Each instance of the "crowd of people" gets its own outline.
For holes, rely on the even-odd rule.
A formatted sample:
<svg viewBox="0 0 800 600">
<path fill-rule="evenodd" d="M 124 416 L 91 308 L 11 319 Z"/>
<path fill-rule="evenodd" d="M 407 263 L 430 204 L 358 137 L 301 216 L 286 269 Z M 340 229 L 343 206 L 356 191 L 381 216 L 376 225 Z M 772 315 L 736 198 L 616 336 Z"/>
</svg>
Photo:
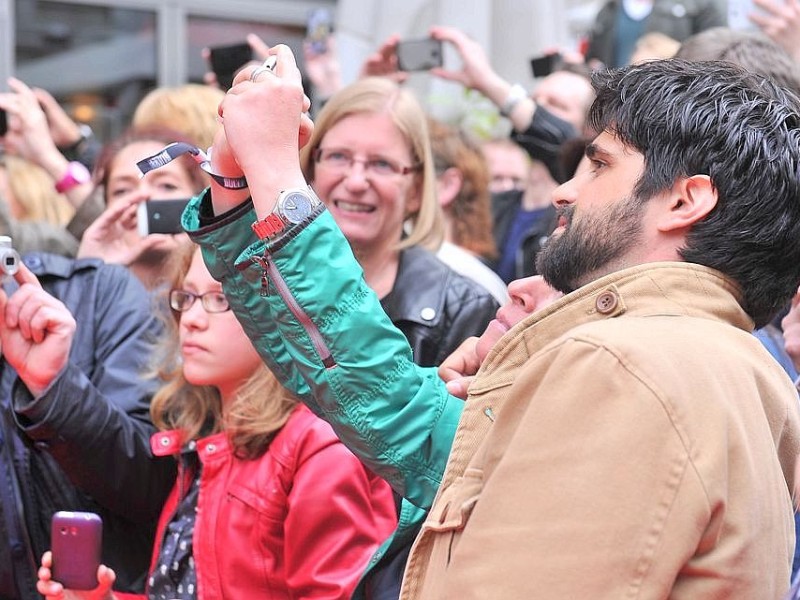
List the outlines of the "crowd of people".
<svg viewBox="0 0 800 600">
<path fill-rule="evenodd" d="M 728 29 L 715 1 L 611 0 L 603 4 L 582 53 L 571 53 L 531 91 L 498 75 L 485 49 L 457 28 L 439 24 L 429 35 L 453 48 L 460 61 L 430 72 L 486 96 L 507 123 L 510 135 L 487 139 L 431 117 L 409 86 L 395 56 L 400 36 L 391 36 L 362 64 L 358 80 L 343 84 L 334 39 L 323 52 L 306 45 L 302 73 L 292 49 L 249 36 L 256 60 L 241 67 L 228 94 L 208 75 L 205 83 L 154 89 L 143 98 L 123 135 L 100 143 L 47 92 L 12 77 L 0 101 L 9 118 L 0 156 L 0 230 L 23 256 L 18 271 L 4 272 L 0 294 L 0 528 L 0 599 L 63 600 L 250 598 L 395 600 L 461 598 L 800 598 L 797 501 L 800 473 L 800 8 L 798 0 L 755 0 L 754 32 Z M 68 589 L 58 579 L 59 561 L 87 558 L 51 554 L 51 518 L 56 511 L 95 512 L 104 523 L 95 589 Z M 141 232 L 142 206 L 168 200 L 185 202 L 180 229 L 170 233 Z"/>
</svg>

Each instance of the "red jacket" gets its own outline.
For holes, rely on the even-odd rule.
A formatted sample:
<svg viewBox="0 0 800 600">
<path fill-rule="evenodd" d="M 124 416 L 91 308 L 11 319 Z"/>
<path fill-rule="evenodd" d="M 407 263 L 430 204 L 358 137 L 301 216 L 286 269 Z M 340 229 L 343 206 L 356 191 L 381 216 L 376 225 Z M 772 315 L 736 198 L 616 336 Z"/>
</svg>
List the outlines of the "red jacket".
<svg viewBox="0 0 800 600">
<path fill-rule="evenodd" d="M 196 446 L 203 465 L 193 541 L 199 600 L 258 598 L 283 599 L 348 599 L 374 551 L 393 532 L 396 522 L 394 501 L 388 484 L 371 473 L 341 444 L 327 423 L 317 418 L 305 406 L 298 406 L 263 456 L 254 460 L 236 459 L 225 432 L 201 439 Z M 179 488 L 187 490 L 189 481 L 182 486 L 176 485 L 165 504 L 159 522 L 151 572 L 156 563 L 165 529 L 177 508 Z M 159 455 L 176 453 L 180 450 L 171 431 L 153 435 L 153 447 Z"/>
</svg>

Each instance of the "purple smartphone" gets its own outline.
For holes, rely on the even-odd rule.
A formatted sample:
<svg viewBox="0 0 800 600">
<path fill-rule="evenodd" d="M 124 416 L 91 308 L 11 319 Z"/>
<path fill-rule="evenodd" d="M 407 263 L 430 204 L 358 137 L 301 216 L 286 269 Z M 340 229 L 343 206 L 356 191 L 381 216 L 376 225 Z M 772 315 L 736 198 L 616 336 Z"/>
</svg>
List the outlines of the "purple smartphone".
<svg viewBox="0 0 800 600">
<path fill-rule="evenodd" d="M 60 511 L 53 515 L 51 525 L 52 579 L 59 582 L 67 589 L 84 590 L 94 589 L 98 585 L 97 572 L 101 559 L 102 520 L 96 513 Z"/>
</svg>

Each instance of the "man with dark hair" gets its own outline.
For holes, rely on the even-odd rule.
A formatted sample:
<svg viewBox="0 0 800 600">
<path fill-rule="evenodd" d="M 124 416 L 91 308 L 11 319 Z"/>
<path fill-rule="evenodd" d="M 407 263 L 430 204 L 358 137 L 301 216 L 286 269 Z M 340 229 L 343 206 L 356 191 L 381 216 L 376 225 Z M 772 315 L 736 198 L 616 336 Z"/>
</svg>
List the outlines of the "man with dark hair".
<svg viewBox="0 0 800 600">
<path fill-rule="evenodd" d="M 596 75 L 591 124 L 601 133 L 587 146 L 587 163 L 553 194 L 560 223 L 538 260 L 540 273 L 565 295 L 540 311 L 534 279 L 509 284 L 511 299 L 479 340 L 460 352 L 460 374 L 477 371 L 465 403 L 451 395 L 433 370 L 415 367 L 403 338 L 381 312 L 333 220 L 306 185 L 294 149 L 307 140 L 309 129 L 298 71 L 288 48 L 277 47 L 277 72 L 245 70 L 220 108 L 224 128 L 213 147 L 213 170 L 228 177 L 246 176 L 250 190 L 227 190 L 217 185 L 189 205 L 183 219 L 257 348 L 283 382 L 333 425 L 342 440 L 410 502 L 429 511 L 407 563 L 401 598 L 566 598 L 777 599 L 787 590 L 794 537 L 791 495 L 794 459 L 800 449 L 800 414 L 794 385 L 751 333 L 788 301 L 800 278 L 800 100 L 767 80 L 728 64 L 656 61 Z M 250 225 L 264 218 L 284 224 L 255 240 Z"/>
</svg>

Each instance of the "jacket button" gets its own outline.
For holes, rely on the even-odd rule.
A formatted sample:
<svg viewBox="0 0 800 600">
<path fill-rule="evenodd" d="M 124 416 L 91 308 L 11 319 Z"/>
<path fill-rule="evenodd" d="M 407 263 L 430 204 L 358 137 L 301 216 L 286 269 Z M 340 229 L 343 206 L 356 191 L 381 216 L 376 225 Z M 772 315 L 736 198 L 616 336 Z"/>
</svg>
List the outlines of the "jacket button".
<svg viewBox="0 0 800 600">
<path fill-rule="evenodd" d="M 436 314 L 436 310 L 430 307 L 426 307 L 421 310 L 420 315 L 421 318 L 426 321 L 431 321 L 435 318 Z"/>
<path fill-rule="evenodd" d="M 214 453 L 216 450 L 216 445 L 212 443 L 211 443 L 206 446 L 206 451 L 209 453 Z"/>
<path fill-rule="evenodd" d="M 602 314 L 608 314 L 614 311 L 618 304 L 618 299 L 615 293 L 608 291 L 604 291 L 596 299 L 596 309 Z"/>
</svg>

